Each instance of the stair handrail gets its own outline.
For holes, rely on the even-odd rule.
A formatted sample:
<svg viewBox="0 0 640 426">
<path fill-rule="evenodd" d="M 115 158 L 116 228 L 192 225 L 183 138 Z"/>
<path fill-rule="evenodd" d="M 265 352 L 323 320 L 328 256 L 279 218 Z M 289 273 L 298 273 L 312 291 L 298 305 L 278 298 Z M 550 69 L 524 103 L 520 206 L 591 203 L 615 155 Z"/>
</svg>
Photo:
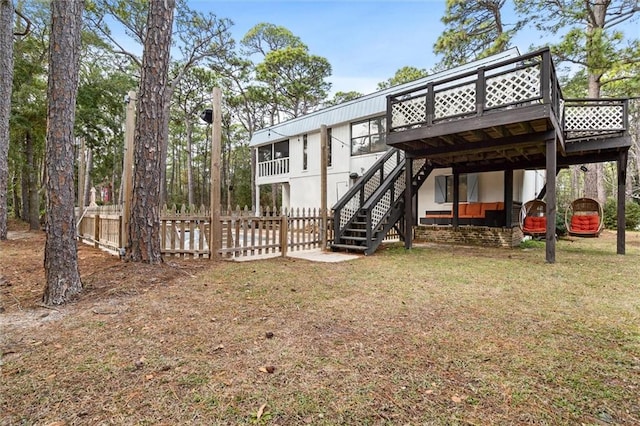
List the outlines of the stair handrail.
<svg viewBox="0 0 640 426">
<path fill-rule="evenodd" d="M 370 227 L 372 231 L 380 224 L 378 223 L 370 223 L 370 213 L 373 207 L 375 207 L 386 193 L 392 186 L 395 187 L 396 181 L 404 176 L 404 172 L 407 160 L 406 157 L 403 161 L 399 162 L 395 169 L 389 174 L 385 180 L 385 184 L 380 186 L 368 199 L 360 209 L 366 211 L 367 217 L 367 223 L 371 225 Z M 406 188 L 406 185 L 392 200 L 385 214 L 389 212 L 398 201 L 402 202 Z M 422 166 L 413 169 L 412 182 L 421 170 Z"/>
<path fill-rule="evenodd" d="M 354 198 L 358 197 L 350 217 L 346 220 L 347 224 L 351 222 L 366 200 L 364 190 L 367 183 L 375 176 L 380 174 L 380 182 L 382 182 L 387 178 L 384 174 L 384 167 L 387 161 L 397 155 L 397 163 L 400 163 L 404 157 L 404 152 L 392 147 L 372 165 L 358 180 L 333 207 L 334 217 L 334 238 L 337 242 L 341 233 L 341 218 L 344 207 L 353 202 Z"/>
<path fill-rule="evenodd" d="M 384 186 L 382 186 L 370 197 L 368 201 L 362 209 L 365 213 L 367 226 L 366 231 L 368 247 L 364 254 L 372 254 L 382 241 L 387 233 L 403 215 L 398 207 L 403 204 L 405 199 L 404 194 L 408 190 L 418 189 L 433 169 L 433 166 L 428 164 L 425 159 L 418 160 L 419 167 L 413 168 L 413 175 L 408 189 L 404 180 L 397 186 L 398 179 L 403 179 L 407 160 L 406 158 L 388 177 Z M 373 223 L 372 211 L 382 200 L 388 191 L 392 191 L 389 202 L 389 204 L 383 214 L 378 218 L 377 223 Z M 424 179 L 419 179 L 418 176 L 423 173 Z M 387 219 L 386 225 L 380 225 Z M 423 172 L 427 169 L 429 170 L 425 175 Z"/>
<path fill-rule="evenodd" d="M 375 161 L 372 165 L 356 182 L 337 202 L 332 208 L 334 210 L 338 210 L 348 203 L 353 196 L 358 193 L 360 189 L 359 187 L 364 185 L 364 183 L 370 180 L 380 169 L 386 161 L 394 155 L 400 154 L 398 153 L 402 152 L 395 148 L 391 148 L 382 156 Z"/>
</svg>

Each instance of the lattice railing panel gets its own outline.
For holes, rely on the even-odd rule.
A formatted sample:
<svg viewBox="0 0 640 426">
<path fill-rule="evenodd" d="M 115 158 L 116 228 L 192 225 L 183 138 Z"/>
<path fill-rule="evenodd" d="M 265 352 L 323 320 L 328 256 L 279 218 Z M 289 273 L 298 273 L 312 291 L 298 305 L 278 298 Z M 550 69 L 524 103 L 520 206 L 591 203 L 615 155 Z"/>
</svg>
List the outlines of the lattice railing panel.
<svg viewBox="0 0 640 426">
<path fill-rule="evenodd" d="M 372 230 L 375 230 L 388 211 L 391 205 L 392 199 L 392 190 L 390 187 L 381 198 L 371 210 L 371 224 Z"/>
<path fill-rule="evenodd" d="M 422 97 L 414 98 L 393 104 L 391 108 L 391 128 L 400 127 L 405 127 L 426 122 L 426 96 Z"/>
<path fill-rule="evenodd" d="M 541 97 L 540 66 L 533 66 L 492 77 L 486 78 L 485 101 L 486 108 L 490 108 L 533 100 Z"/>
<path fill-rule="evenodd" d="M 476 110 L 476 88 L 475 83 L 473 83 L 437 92 L 435 94 L 434 118 L 439 119 L 464 114 L 471 113 Z"/>
<path fill-rule="evenodd" d="M 590 131 L 601 132 L 621 131 L 625 129 L 624 114 L 624 109 L 622 105 L 588 105 L 578 106 L 572 105 L 566 107 L 565 114 L 565 131 L 570 132 Z"/>
<path fill-rule="evenodd" d="M 360 203 L 360 194 L 356 193 L 342 208 L 340 212 L 340 228 L 343 229 L 351 219 L 359 210 L 361 206 Z"/>
<path fill-rule="evenodd" d="M 380 175 L 381 174 L 377 173 L 371 177 L 364 185 L 364 200 L 367 200 L 375 191 L 380 185 L 381 181 L 380 180 Z"/>
<path fill-rule="evenodd" d="M 372 208 L 371 215 L 371 222 L 372 230 L 375 230 L 379 225 L 391 207 L 398 199 L 402 195 L 404 190 L 405 190 L 406 184 L 403 173 L 400 173 L 393 183 L 393 192 L 390 187 L 385 194 L 377 204 Z"/>
<path fill-rule="evenodd" d="M 413 166 L 413 177 L 417 176 L 417 175 L 426 162 L 426 160 L 425 158 L 421 158 L 419 159 L 415 159 L 412 164 Z"/>
</svg>

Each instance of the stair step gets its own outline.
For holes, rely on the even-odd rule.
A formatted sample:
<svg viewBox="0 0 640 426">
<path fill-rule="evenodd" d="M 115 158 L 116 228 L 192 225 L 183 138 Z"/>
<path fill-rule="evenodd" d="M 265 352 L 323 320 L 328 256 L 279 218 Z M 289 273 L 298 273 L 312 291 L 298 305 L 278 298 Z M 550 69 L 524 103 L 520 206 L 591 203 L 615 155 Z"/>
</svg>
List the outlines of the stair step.
<svg viewBox="0 0 640 426">
<path fill-rule="evenodd" d="M 367 241 L 367 238 L 365 237 L 355 236 L 347 235 L 343 235 L 342 237 L 341 235 L 341 240 L 361 241 Z"/>
<path fill-rule="evenodd" d="M 345 229 L 345 232 L 364 233 L 366 233 L 366 229 L 346 228 L 348 229 Z"/>
<path fill-rule="evenodd" d="M 345 244 L 333 244 L 332 243 L 331 248 L 335 250 L 338 249 L 356 251 L 364 251 L 368 248 L 366 246 L 362 246 Z"/>
</svg>

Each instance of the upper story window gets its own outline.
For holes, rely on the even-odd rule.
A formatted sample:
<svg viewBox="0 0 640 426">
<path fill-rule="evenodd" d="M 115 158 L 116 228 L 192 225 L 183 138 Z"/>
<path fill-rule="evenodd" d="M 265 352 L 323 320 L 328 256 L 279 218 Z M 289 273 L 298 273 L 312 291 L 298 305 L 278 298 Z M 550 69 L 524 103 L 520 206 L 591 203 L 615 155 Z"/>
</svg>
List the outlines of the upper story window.
<svg viewBox="0 0 640 426">
<path fill-rule="evenodd" d="M 303 160 L 302 169 L 304 170 L 308 170 L 308 141 L 307 134 L 303 134 Z"/>
<path fill-rule="evenodd" d="M 359 155 L 383 151 L 387 150 L 386 139 L 386 118 L 382 116 L 351 124 L 351 155 Z"/>
<path fill-rule="evenodd" d="M 265 177 L 285 174 L 289 172 L 289 140 L 283 141 L 261 146 L 258 147 L 258 152 L 257 177 Z"/>
<path fill-rule="evenodd" d="M 289 157 L 289 141 L 288 140 L 258 147 L 258 162 L 265 162 L 278 159 L 287 158 Z"/>
</svg>

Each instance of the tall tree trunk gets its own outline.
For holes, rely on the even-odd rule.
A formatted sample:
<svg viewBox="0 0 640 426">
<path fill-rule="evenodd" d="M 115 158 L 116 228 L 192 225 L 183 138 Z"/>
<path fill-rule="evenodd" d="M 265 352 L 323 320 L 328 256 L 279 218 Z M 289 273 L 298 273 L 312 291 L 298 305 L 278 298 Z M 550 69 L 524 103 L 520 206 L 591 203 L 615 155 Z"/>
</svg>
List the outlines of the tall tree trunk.
<svg viewBox="0 0 640 426">
<path fill-rule="evenodd" d="M 578 198 L 579 194 L 579 175 L 578 177 L 579 170 L 578 166 L 570 166 L 570 171 L 571 181 L 570 179 L 571 184 L 570 199 L 573 199 Z"/>
<path fill-rule="evenodd" d="M 140 261 L 156 264 L 162 262 L 159 230 L 160 226 L 159 217 L 161 181 L 162 153 L 168 134 L 164 128 L 168 121 L 166 103 L 169 98 L 166 94 L 168 83 L 168 71 L 175 0 L 150 1 L 147 22 L 147 34 L 144 47 L 136 124 L 134 138 L 134 157 L 133 196 L 129 226 L 129 237 L 126 252 L 126 259 L 133 261 Z"/>
<path fill-rule="evenodd" d="M 186 128 L 187 150 L 187 165 L 186 163 L 187 171 L 188 200 L 189 207 L 195 204 L 194 194 L 193 171 L 192 163 L 193 159 L 192 152 L 192 148 L 193 140 L 192 142 L 193 133 L 191 120 L 187 119 L 186 122 Z"/>
<path fill-rule="evenodd" d="M 49 58 L 48 98 L 46 150 L 46 212 L 45 216 L 46 236 L 44 265 L 46 278 L 46 285 L 43 297 L 44 304 L 63 304 L 83 289 L 78 266 L 75 219 L 74 162 L 74 128 L 81 40 L 83 1 L 53 0 L 51 4 L 51 28 Z"/>
<path fill-rule="evenodd" d="M 40 187 L 37 170 L 35 163 L 33 148 L 33 143 L 31 133 L 27 133 L 29 144 L 31 147 L 30 152 L 30 156 L 28 160 L 29 168 L 29 175 L 28 179 L 29 183 L 28 193 L 29 199 L 29 224 L 30 230 L 40 230 Z M 75 192 L 74 194 L 74 202 L 75 200 Z"/>
<path fill-rule="evenodd" d="M 27 221 L 31 230 L 40 230 L 39 215 L 39 183 L 37 178 L 33 140 L 31 132 L 28 129 L 25 134 L 24 159 L 24 165 L 22 169 L 22 197 L 23 203 L 22 220 Z"/>
<path fill-rule="evenodd" d="M 19 220 L 20 216 L 21 204 L 20 197 L 18 193 L 18 186 L 19 188 L 18 181 L 18 176 L 16 172 L 14 170 L 14 174 L 12 179 L 13 185 L 13 191 L 12 189 L 13 197 L 13 204 L 14 218 Z"/>
<path fill-rule="evenodd" d="M 20 218 L 24 221 L 28 221 L 29 215 L 29 192 L 30 184 L 29 180 L 30 174 L 29 165 L 29 158 L 33 157 L 32 149 L 33 150 L 31 137 L 29 131 L 27 130 L 24 140 L 23 159 L 21 177 L 21 190 L 22 208 Z"/>
<path fill-rule="evenodd" d="M 602 36 L 597 30 L 604 28 L 608 2 L 595 2 L 592 7 L 590 16 L 586 31 L 587 43 L 586 50 L 587 54 L 588 92 L 588 98 L 596 99 L 600 97 L 602 72 L 600 69 L 602 65 L 598 59 L 599 53 L 598 49 L 600 44 L 596 38 Z M 603 205 L 606 201 L 606 197 L 604 181 L 604 168 L 602 163 L 596 163 L 591 166 L 585 176 L 585 196 L 598 200 Z"/>
<path fill-rule="evenodd" d="M 13 75 L 13 22 L 14 12 L 12 0 L 0 0 L 0 240 L 6 240 L 8 231 L 7 229 L 8 209 L 8 180 L 9 176 L 8 163 L 9 133 L 9 122 L 11 107 L 11 98 Z"/>
</svg>

